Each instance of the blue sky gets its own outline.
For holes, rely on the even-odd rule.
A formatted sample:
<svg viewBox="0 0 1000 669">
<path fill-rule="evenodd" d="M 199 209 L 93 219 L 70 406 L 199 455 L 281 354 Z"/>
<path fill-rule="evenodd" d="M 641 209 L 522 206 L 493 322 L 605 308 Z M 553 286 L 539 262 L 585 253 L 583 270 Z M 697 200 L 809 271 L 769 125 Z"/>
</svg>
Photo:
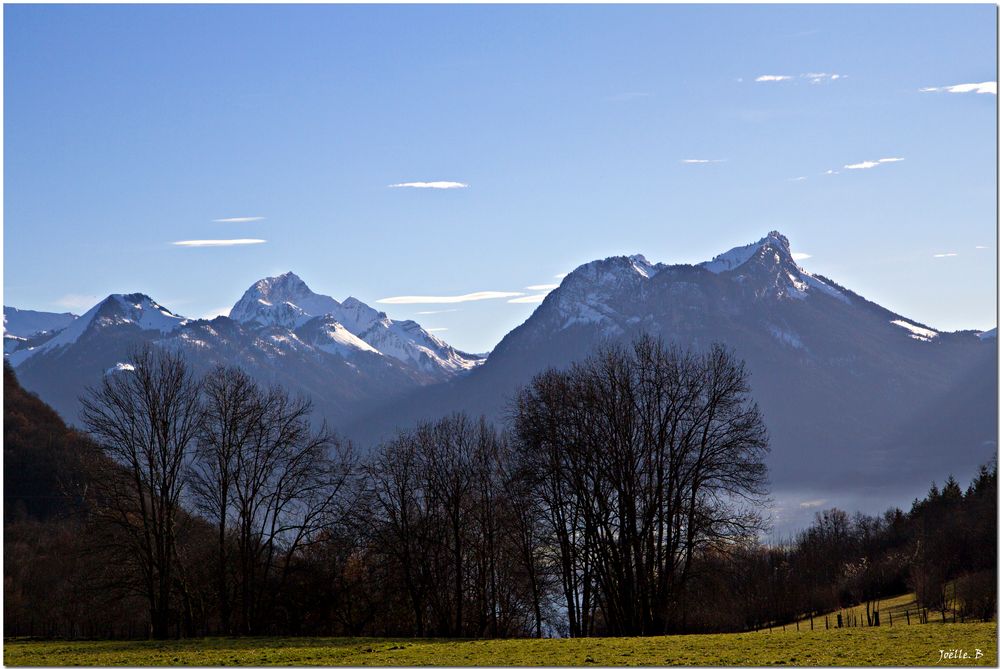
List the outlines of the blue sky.
<svg viewBox="0 0 1000 669">
<path fill-rule="evenodd" d="M 317 292 L 368 301 L 409 296 L 452 296 L 483 292 L 524 294 L 443 304 L 379 303 L 394 318 L 413 318 L 465 351 L 486 351 L 538 305 L 508 300 L 538 295 L 560 275 L 591 259 L 639 251 L 655 262 L 697 262 L 778 229 L 789 237 L 794 251 L 812 255 L 800 263 L 906 316 L 940 329 L 987 328 L 996 324 L 996 93 L 947 87 L 997 81 L 994 5 L 770 6 L 44 6 L 4 6 L 4 305 L 80 313 L 107 293 L 141 291 L 186 317 L 202 316 L 230 307 L 255 279 L 293 269 Z M 263 243 L 229 246 L 177 246 L 174 241 L 252 239 Z M 417 182 L 454 182 L 466 188 L 390 187 Z"/>
</svg>

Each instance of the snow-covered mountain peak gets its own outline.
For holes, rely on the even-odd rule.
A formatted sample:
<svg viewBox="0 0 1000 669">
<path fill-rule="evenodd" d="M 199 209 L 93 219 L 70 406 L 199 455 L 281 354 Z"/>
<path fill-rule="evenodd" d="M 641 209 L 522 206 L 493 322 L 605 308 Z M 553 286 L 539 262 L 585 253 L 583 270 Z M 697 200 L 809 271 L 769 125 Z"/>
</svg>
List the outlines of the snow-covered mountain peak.
<svg viewBox="0 0 1000 669">
<path fill-rule="evenodd" d="M 840 290 L 826 281 L 802 268 L 795 261 L 787 237 L 777 231 L 772 231 L 756 242 L 729 250 L 698 266 L 715 274 L 725 274 L 741 282 L 749 281 L 759 296 L 769 295 L 780 298 L 805 299 L 813 290 L 850 304 L 850 298 Z"/>
<path fill-rule="evenodd" d="M 366 330 L 378 322 L 391 323 L 391 321 L 384 312 L 375 309 L 354 297 L 348 297 L 341 305 L 339 317 L 348 328 L 356 332 Z"/>
<path fill-rule="evenodd" d="M 280 325 L 285 327 L 294 328 L 313 317 L 337 313 L 340 307 L 340 303 L 331 297 L 314 293 L 301 278 L 292 272 L 287 272 L 278 276 L 264 278 L 254 283 L 234 306 L 229 317 L 243 323 L 256 323 L 260 325 Z"/>
<path fill-rule="evenodd" d="M 113 324 L 132 323 L 144 330 L 156 330 L 162 333 L 170 332 L 186 322 L 185 318 L 172 312 L 141 292 L 131 294 L 112 294 L 97 306 L 98 310 L 93 321 L 100 325 Z"/>
<path fill-rule="evenodd" d="M 788 239 L 778 231 L 770 231 L 768 235 L 756 242 L 731 249 L 714 257 L 711 261 L 701 262 L 699 266 L 717 274 L 734 270 L 744 265 L 753 259 L 758 258 L 762 260 L 767 264 L 782 265 L 798 268 L 792 256 Z"/>
<path fill-rule="evenodd" d="M 17 350 L 8 357 L 12 365 L 16 366 L 28 358 L 38 353 L 49 351 L 74 344 L 88 331 L 124 325 L 136 326 L 144 331 L 155 331 L 165 335 L 188 322 L 184 317 L 173 313 L 143 293 L 111 294 L 59 332 L 51 339 L 38 346 Z"/>
<path fill-rule="evenodd" d="M 274 277 L 267 277 L 256 282 L 251 288 L 263 298 L 269 301 L 285 301 L 289 298 L 296 297 L 308 297 L 314 294 L 301 278 L 294 273 L 290 271 Z"/>
<path fill-rule="evenodd" d="M 154 330 L 167 334 L 188 321 L 184 317 L 173 313 L 143 293 L 131 294 L 113 294 L 104 299 L 75 321 L 52 340 L 54 343 L 65 335 L 73 335 L 73 341 L 86 330 L 92 327 L 103 327 L 133 324 L 144 330 Z"/>
<path fill-rule="evenodd" d="M 250 287 L 232 309 L 229 318 L 258 328 L 275 326 L 292 330 L 310 325 L 308 340 L 330 352 L 357 351 L 375 352 L 394 358 L 431 374 L 460 372 L 475 367 L 483 361 L 480 357 L 463 354 L 429 333 L 413 321 L 394 321 L 382 312 L 353 297 L 349 297 L 341 303 L 331 297 L 315 293 L 294 273 L 288 272 L 279 276 L 262 279 Z M 311 322 L 319 317 L 325 324 L 322 328 Z"/>
<path fill-rule="evenodd" d="M 649 278 L 655 275 L 662 266 L 663 265 L 655 265 L 647 260 L 643 254 L 635 254 L 628 257 L 633 269 L 644 277 Z"/>
</svg>

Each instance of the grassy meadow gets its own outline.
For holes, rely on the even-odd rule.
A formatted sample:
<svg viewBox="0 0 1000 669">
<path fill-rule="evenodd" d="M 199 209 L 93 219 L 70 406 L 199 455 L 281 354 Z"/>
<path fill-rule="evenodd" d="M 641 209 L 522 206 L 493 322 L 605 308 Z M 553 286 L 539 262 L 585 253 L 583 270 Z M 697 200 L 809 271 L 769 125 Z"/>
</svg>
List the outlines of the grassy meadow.
<svg viewBox="0 0 1000 669">
<path fill-rule="evenodd" d="M 888 627 L 915 625 L 920 623 L 921 608 L 917 602 L 914 593 L 908 593 L 898 596 L 884 599 L 879 602 L 880 625 Z M 837 615 L 841 613 L 845 626 L 852 617 L 859 626 L 867 625 L 865 605 L 860 604 L 855 606 L 826 614 L 820 614 L 814 617 L 805 616 L 798 621 L 798 629 L 802 630 L 817 629 L 825 629 L 828 623 L 831 628 L 836 626 Z M 955 613 L 951 608 L 945 615 L 939 610 L 928 610 L 926 614 L 928 623 L 954 622 Z M 792 622 L 776 629 L 795 629 L 796 623 Z M 955 584 L 948 584 L 947 592 L 950 598 Z"/>
<path fill-rule="evenodd" d="M 755 633 L 628 638 L 489 640 L 379 639 L 356 638 L 215 638 L 169 641 L 44 641 L 9 639 L 4 642 L 4 663 L 9 666 L 138 665 L 170 666 L 201 665 L 235 666 L 258 665 L 478 666 L 573 665 L 809 665 L 813 666 L 836 665 L 997 665 L 997 623 L 931 624 L 922 625 L 801 631 L 770 630 Z M 941 652 L 956 649 L 969 653 L 969 658 L 941 657 Z"/>
</svg>

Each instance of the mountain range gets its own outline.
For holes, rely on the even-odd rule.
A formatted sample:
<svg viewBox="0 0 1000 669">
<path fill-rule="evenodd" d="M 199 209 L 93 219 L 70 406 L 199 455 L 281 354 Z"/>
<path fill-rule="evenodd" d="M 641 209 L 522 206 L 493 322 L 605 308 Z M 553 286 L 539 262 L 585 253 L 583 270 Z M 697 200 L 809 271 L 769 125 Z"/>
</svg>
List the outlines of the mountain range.
<svg viewBox="0 0 1000 669">
<path fill-rule="evenodd" d="M 25 387 L 39 394 L 71 422 L 76 418 L 78 393 L 118 368 L 131 346 L 145 341 L 182 348 L 198 370 L 220 363 L 238 364 L 262 381 L 280 383 L 314 398 L 318 414 L 359 443 L 371 444 L 417 422 L 460 410 L 502 420 L 514 392 L 542 369 L 567 366 L 607 340 L 628 340 L 645 331 L 697 351 L 721 341 L 747 362 L 754 394 L 768 426 L 772 448 L 769 461 L 779 523 L 789 523 L 831 503 L 874 511 L 921 492 L 927 481 L 968 474 L 995 453 L 997 434 L 996 330 L 944 332 L 881 307 L 831 279 L 808 272 L 795 262 L 786 237 L 773 231 L 757 242 L 725 252 L 696 266 L 652 263 L 641 255 L 611 257 L 584 264 L 566 276 L 524 323 L 508 333 L 487 357 L 460 352 L 411 321 L 396 321 L 352 297 L 341 302 L 315 293 L 294 273 L 265 278 L 251 286 L 226 317 L 189 321 L 141 294 L 111 295 L 82 316 L 27 326 L 5 331 L 5 353 Z M 5 308 L 5 328 L 20 313 Z"/>
<path fill-rule="evenodd" d="M 25 387 L 37 393 L 71 423 L 77 418 L 79 395 L 106 374 L 122 369 L 131 349 L 145 342 L 181 349 L 197 371 L 206 371 L 219 363 L 242 366 L 261 382 L 280 384 L 311 397 L 319 415 L 337 426 L 361 403 L 384 400 L 411 388 L 442 382 L 481 364 L 484 356 L 460 352 L 411 321 L 396 321 L 352 297 L 342 303 L 314 292 L 292 272 L 256 281 L 233 307 L 229 315 L 208 320 L 183 318 L 141 293 L 110 295 L 81 316 L 71 318 L 63 329 L 30 333 L 23 337 L 5 339 L 5 354 Z"/>
</svg>

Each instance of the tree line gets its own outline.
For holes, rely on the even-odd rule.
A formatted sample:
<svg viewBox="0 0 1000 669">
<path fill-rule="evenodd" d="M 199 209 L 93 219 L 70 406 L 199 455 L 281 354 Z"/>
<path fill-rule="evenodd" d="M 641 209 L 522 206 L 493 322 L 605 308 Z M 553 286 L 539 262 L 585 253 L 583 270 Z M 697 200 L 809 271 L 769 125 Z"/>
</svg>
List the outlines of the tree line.
<svg viewBox="0 0 1000 669">
<path fill-rule="evenodd" d="M 606 344 L 581 363 L 539 374 L 512 399 L 504 426 L 457 413 L 403 432 L 363 454 L 315 420 L 308 400 L 258 383 L 239 369 L 221 367 L 198 379 L 176 351 L 148 348 L 136 351 L 122 370 L 107 375 L 82 400 L 84 434 L 58 426 L 44 439 L 59 452 L 36 466 L 48 476 L 13 505 L 5 520 L 5 623 L 10 634 L 79 636 L 170 636 L 282 634 L 479 637 L 626 635 L 746 630 L 915 588 L 922 601 L 958 605 L 955 593 L 970 592 L 995 568 L 995 468 L 983 470 L 964 495 L 952 481 L 934 497 L 876 519 L 829 510 L 787 546 L 764 545 L 767 437 L 743 364 L 721 345 L 695 354 L 645 336 L 629 344 Z M 38 463 L 39 424 L 62 425 L 18 392 L 13 373 L 5 366 L 5 437 L 32 450 L 20 460 Z M 966 547 L 938 540 L 941 526 L 962 517 Z M 979 597 L 980 618 L 996 603 Z M 992 518 L 993 535 L 981 528 Z"/>
</svg>

